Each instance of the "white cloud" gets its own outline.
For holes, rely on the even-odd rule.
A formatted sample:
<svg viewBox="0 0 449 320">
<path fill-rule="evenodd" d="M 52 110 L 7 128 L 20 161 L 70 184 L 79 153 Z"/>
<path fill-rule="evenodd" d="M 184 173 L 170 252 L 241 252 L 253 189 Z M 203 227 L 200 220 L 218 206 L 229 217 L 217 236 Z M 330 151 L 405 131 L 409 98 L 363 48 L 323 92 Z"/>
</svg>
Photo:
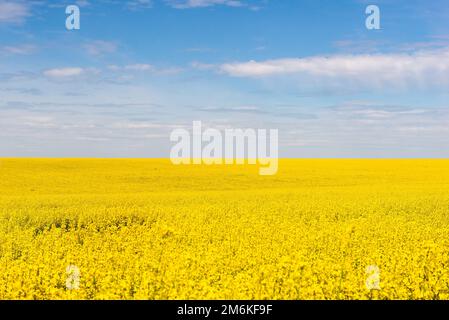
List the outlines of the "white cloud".
<svg viewBox="0 0 449 320">
<path fill-rule="evenodd" d="M 66 78 L 78 76 L 82 75 L 85 71 L 84 69 L 76 67 L 71 67 L 73 68 L 58 68 L 45 70 L 43 74 L 48 77 L 53 78 Z"/>
<path fill-rule="evenodd" d="M 0 0 L 0 23 L 20 23 L 24 21 L 30 14 L 29 6 L 25 2 L 19 1 L 8 1 Z"/>
<path fill-rule="evenodd" d="M 269 60 L 259 62 L 255 61 L 229 63 L 219 66 L 219 71 L 234 77 L 265 78 L 276 76 L 296 76 L 299 80 L 328 85 L 354 84 L 380 88 L 391 86 L 404 88 L 412 86 L 426 87 L 435 85 L 442 86 L 449 84 L 449 47 L 441 50 L 422 51 L 411 54 L 401 53 L 402 54 L 352 55 L 314 56 L 310 57 Z"/>
<path fill-rule="evenodd" d="M 240 1 L 238 0 L 167 0 L 167 4 L 174 8 L 179 9 L 197 8 L 214 6 L 215 5 L 223 5 L 233 7 L 241 7 L 245 5 Z"/>
</svg>

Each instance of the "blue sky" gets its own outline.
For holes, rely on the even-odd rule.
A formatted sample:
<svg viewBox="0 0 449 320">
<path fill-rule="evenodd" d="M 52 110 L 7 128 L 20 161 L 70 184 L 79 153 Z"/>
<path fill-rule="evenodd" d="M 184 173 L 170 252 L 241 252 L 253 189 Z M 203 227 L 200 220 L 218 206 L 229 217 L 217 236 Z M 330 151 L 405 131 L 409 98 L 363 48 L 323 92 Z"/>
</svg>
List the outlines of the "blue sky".
<svg viewBox="0 0 449 320">
<path fill-rule="evenodd" d="M 0 0 L 0 156 L 105 157 L 168 157 L 171 146 L 169 135 L 174 128 L 190 128 L 193 120 L 201 120 L 205 126 L 217 128 L 279 128 L 280 157 L 449 157 L 449 3 L 444 0 L 429 1 L 295 0 L 238 1 L 234 0 L 136 0 L 22 1 Z M 65 29 L 65 7 L 76 3 L 81 9 L 81 30 Z M 371 4 L 378 5 L 381 13 L 381 30 L 367 30 L 365 8 Z"/>
</svg>

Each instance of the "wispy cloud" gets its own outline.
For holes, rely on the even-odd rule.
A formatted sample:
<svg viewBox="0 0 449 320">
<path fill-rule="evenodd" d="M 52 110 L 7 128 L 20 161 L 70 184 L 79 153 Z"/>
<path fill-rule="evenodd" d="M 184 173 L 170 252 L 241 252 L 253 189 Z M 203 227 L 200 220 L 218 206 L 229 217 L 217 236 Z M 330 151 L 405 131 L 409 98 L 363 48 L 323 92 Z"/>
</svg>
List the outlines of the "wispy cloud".
<svg viewBox="0 0 449 320">
<path fill-rule="evenodd" d="M 386 47 L 387 43 L 386 41 L 364 39 L 360 40 L 348 39 L 338 40 L 333 43 L 334 47 L 343 53 L 349 53 L 354 54 L 358 53 L 371 54 L 380 52 Z"/>
<path fill-rule="evenodd" d="M 79 76 L 86 72 L 83 68 L 75 67 L 69 67 L 67 68 L 58 68 L 50 69 L 46 70 L 43 72 L 44 76 L 51 78 L 69 78 Z"/>
<path fill-rule="evenodd" d="M 269 60 L 259 62 L 255 61 L 228 63 L 219 66 L 219 71 L 232 77 L 263 78 L 289 76 L 297 80 L 308 81 L 322 86 L 331 85 L 351 85 L 380 88 L 392 87 L 398 88 L 445 86 L 449 83 L 449 47 L 439 50 L 420 51 L 411 54 L 403 53 L 368 55 L 370 54 L 351 55 L 314 56 L 303 58 L 293 58 Z"/>
<path fill-rule="evenodd" d="M 190 64 L 190 65 L 193 69 L 202 70 L 202 71 L 207 70 L 211 70 L 215 69 L 216 66 L 213 64 L 209 64 L 196 61 L 195 61 Z"/>
<path fill-rule="evenodd" d="M 0 47 L 0 53 L 4 53 L 8 55 L 28 55 L 33 53 L 37 51 L 37 47 L 33 45 L 29 44 L 22 44 L 24 45 L 6 46 Z"/>
<path fill-rule="evenodd" d="M 239 113 L 260 114 L 267 114 L 267 112 L 263 110 L 256 106 L 239 106 L 235 107 L 202 107 L 198 108 L 199 111 L 206 112 L 227 113 Z"/>
<path fill-rule="evenodd" d="M 406 51 L 421 50 L 429 50 L 449 48 L 449 36 L 445 35 L 435 35 L 430 37 L 425 41 L 421 41 L 409 42 L 398 45 L 399 49 Z"/>
<path fill-rule="evenodd" d="M 167 0 L 166 3 L 170 6 L 177 9 L 186 9 L 195 8 L 208 7 L 218 5 L 222 5 L 232 7 L 241 7 L 246 5 L 241 1 L 237 0 Z"/>
<path fill-rule="evenodd" d="M 108 66 L 108 69 L 112 71 L 152 71 L 155 69 L 152 65 L 148 64 L 130 64 L 132 65 L 128 65 L 122 66 L 112 65 Z"/>
<path fill-rule="evenodd" d="M 351 101 L 341 105 L 330 108 L 333 113 L 334 111 L 336 116 L 340 117 L 357 119 L 361 120 L 365 119 L 372 120 L 377 120 L 381 121 L 389 119 L 396 119 L 410 117 L 417 117 L 430 116 L 434 114 L 438 108 L 417 108 L 394 105 L 383 105 L 360 101 Z"/>
<path fill-rule="evenodd" d="M 116 52 L 118 45 L 114 42 L 99 40 L 93 40 L 95 41 L 90 41 L 85 43 L 83 46 L 86 51 L 89 55 L 95 56 L 99 56 Z"/>
<path fill-rule="evenodd" d="M 80 7 L 87 7 L 91 5 L 91 3 L 87 0 L 78 0 L 74 3 Z"/>
<path fill-rule="evenodd" d="M 184 52 L 195 53 L 207 53 L 214 52 L 215 50 L 211 48 L 203 47 L 190 47 L 192 48 L 187 48 L 184 50 L 183 50 Z"/>
<path fill-rule="evenodd" d="M 137 10 L 151 8 L 153 4 L 151 0 L 133 0 L 131 1 L 127 1 L 126 3 L 126 7 L 131 10 Z"/>
<path fill-rule="evenodd" d="M 9 92 L 15 93 L 23 95 L 32 95 L 37 96 L 42 94 L 42 92 L 40 89 L 34 88 L 3 88 L 5 89 L 0 89 L 0 91 Z"/>
<path fill-rule="evenodd" d="M 16 1 L 0 0 L 0 23 L 20 23 L 24 22 L 26 18 L 30 16 L 31 14 L 29 6 L 26 2 L 20 1 Z"/>
<path fill-rule="evenodd" d="M 174 75 L 178 74 L 184 70 L 183 68 L 173 66 L 171 67 L 161 68 L 154 66 L 150 64 L 142 63 L 137 63 L 135 64 L 131 64 L 122 66 L 114 65 L 110 65 L 106 68 L 110 71 L 115 72 L 119 72 L 125 76 L 126 72 L 131 73 L 141 72 L 150 73 L 156 75 Z"/>
</svg>

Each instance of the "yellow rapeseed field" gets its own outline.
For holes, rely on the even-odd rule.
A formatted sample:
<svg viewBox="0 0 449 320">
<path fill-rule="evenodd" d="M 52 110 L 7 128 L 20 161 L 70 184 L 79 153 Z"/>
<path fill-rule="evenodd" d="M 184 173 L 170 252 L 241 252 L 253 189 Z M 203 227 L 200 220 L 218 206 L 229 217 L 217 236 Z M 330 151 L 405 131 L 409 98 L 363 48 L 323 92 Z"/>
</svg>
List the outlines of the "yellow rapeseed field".
<svg viewBox="0 0 449 320">
<path fill-rule="evenodd" d="M 274 176 L 259 176 L 257 166 L 173 166 L 169 160 L 29 159 L 0 159 L 0 299 L 449 299 L 449 160 L 280 160 L 278 174 Z"/>
</svg>

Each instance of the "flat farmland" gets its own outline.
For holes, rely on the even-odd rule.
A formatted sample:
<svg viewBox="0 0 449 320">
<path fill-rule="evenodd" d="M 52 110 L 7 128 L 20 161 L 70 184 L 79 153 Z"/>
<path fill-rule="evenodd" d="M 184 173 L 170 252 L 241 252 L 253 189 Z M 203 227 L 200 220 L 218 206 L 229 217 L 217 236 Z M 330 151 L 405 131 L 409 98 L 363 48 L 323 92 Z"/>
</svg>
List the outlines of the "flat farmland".
<svg viewBox="0 0 449 320">
<path fill-rule="evenodd" d="M 449 160 L 280 160 L 278 175 L 260 177 L 257 165 L 176 166 L 166 159 L 0 159 L 0 299 L 449 299 Z"/>
</svg>

